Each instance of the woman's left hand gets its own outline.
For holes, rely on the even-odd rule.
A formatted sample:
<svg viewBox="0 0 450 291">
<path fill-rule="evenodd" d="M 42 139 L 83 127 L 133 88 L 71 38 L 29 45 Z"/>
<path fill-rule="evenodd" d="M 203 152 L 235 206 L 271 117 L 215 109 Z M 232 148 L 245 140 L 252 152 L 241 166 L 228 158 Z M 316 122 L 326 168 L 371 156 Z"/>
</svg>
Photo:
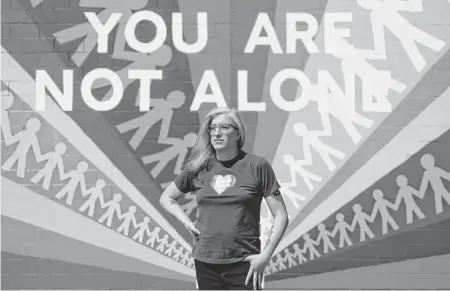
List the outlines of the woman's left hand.
<svg viewBox="0 0 450 291">
<path fill-rule="evenodd" d="M 253 289 L 256 290 L 262 290 L 262 285 L 261 287 L 264 271 L 265 269 L 270 260 L 270 256 L 264 253 L 260 253 L 262 254 L 251 255 L 246 257 L 244 260 L 250 262 L 250 268 L 247 275 L 245 282 L 245 285 L 248 285 L 251 278 L 253 274 Z"/>
</svg>

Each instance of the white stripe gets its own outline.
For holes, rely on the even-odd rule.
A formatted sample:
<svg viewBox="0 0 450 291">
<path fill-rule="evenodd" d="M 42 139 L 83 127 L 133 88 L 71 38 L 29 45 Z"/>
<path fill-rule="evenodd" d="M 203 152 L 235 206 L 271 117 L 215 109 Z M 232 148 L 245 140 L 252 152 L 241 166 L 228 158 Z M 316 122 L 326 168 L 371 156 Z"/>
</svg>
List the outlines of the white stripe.
<svg viewBox="0 0 450 291">
<path fill-rule="evenodd" d="M 105 249 L 137 259 L 176 272 L 193 277 L 195 271 L 157 252 L 142 244 L 136 242 L 129 238 L 119 234 L 113 230 L 102 225 L 94 221 L 47 198 L 32 191 L 23 185 L 18 184 L 2 176 L 2 215 L 61 234 L 68 237 Z"/>
<path fill-rule="evenodd" d="M 126 194 L 163 228 L 169 234 L 183 246 L 186 250 L 191 251 L 191 246 L 178 233 L 158 211 L 121 172 L 102 151 L 83 131 L 66 113 L 61 110 L 55 102 L 48 96 L 46 96 L 46 110 L 38 112 L 41 116 L 74 145 L 81 154 L 88 159 Z M 34 110 L 36 107 L 36 88 L 34 80 L 6 50 L 2 47 L 1 58 L 3 65 L 3 74 L 8 80 L 13 81 L 8 83 L 10 89 L 14 91 L 24 102 Z"/>
<path fill-rule="evenodd" d="M 403 163 L 429 143 L 450 129 L 450 120 L 449 116 L 450 102 L 450 89 L 447 89 L 441 96 L 437 98 L 410 123 L 404 128 L 381 150 L 377 153 L 328 198 L 325 200 L 282 240 L 275 252 L 278 252 L 292 243 L 305 233 L 310 230 L 357 196 L 371 185 L 380 179 L 393 169 Z"/>
</svg>

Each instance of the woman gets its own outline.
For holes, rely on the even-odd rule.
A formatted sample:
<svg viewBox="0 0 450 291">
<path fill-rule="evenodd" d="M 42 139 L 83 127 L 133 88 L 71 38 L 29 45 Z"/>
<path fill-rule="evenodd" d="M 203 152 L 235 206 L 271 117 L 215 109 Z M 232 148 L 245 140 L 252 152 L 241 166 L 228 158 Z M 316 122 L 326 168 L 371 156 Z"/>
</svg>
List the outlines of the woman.
<svg viewBox="0 0 450 291">
<path fill-rule="evenodd" d="M 178 219 L 193 234 L 194 242 L 192 253 L 195 263 L 198 288 L 202 290 L 209 289 L 260 289 L 264 270 L 283 235 L 288 223 L 287 211 L 279 189 L 279 185 L 270 164 L 263 158 L 242 151 L 245 140 L 245 129 L 241 118 L 235 109 L 225 108 L 217 108 L 209 112 L 201 124 L 198 136 L 187 163 L 182 172 L 166 189 L 161 196 L 160 202 L 163 208 Z M 275 218 L 271 237 L 262 252 L 259 237 L 260 210 L 262 198 L 265 198 L 268 206 Z M 195 193 L 198 206 L 198 219 L 195 225 L 183 211 L 177 202 L 182 195 L 189 192 Z"/>
</svg>

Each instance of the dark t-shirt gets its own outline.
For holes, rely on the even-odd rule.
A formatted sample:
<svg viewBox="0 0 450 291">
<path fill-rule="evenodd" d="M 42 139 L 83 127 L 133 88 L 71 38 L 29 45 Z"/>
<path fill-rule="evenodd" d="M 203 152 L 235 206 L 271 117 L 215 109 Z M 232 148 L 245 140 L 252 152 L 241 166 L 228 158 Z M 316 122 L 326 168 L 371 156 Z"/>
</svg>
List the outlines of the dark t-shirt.
<svg viewBox="0 0 450 291">
<path fill-rule="evenodd" d="M 192 255 L 197 260 L 209 263 L 230 263 L 239 261 L 249 255 L 260 253 L 261 247 L 260 238 L 260 216 L 261 202 L 263 197 L 276 191 L 280 187 L 271 166 L 265 159 L 241 150 L 234 159 L 227 161 L 218 161 L 212 165 L 209 171 L 201 171 L 195 178 L 185 170 L 175 179 L 175 184 L 179 190 L 185 193 L 190 192 L 195 193 L 198 206 L 198 218 L 196 226 L 201 233 L 194 244 Z"/>
</svg>

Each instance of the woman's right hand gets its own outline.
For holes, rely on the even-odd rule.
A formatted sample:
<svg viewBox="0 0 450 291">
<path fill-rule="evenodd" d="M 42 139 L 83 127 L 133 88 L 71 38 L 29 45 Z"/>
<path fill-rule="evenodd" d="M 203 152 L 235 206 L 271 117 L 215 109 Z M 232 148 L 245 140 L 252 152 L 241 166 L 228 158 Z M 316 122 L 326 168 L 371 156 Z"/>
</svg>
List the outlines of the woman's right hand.
<svg viewBox="0 0 450 291">
<path fill-rule="evenodd" d="M 193 222 L 188 222 L 185 226 L 191 234 L 193 238 L 193 244 L 195 244 L 196 238 L 201 234 L 200 232 L 195 226 Z"/>
</svg>

